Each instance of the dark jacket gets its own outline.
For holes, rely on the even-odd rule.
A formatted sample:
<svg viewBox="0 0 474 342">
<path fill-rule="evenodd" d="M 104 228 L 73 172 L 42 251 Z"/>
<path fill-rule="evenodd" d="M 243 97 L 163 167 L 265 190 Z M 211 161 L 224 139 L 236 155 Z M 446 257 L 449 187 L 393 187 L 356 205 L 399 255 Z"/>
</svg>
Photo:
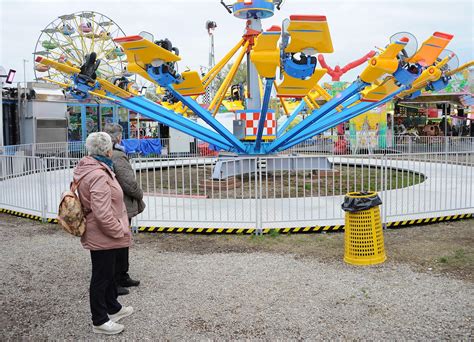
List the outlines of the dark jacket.
<svg viewBox="0 0 474 342">
<path fill-rule="evenodd" d="M 81 238 L 81 242 L 84 248 L 92 250 L 104 250 L 129 247 L 131 243 L 131 236 L 127 214 L 123 199 L 123 192 L 113 173 L 106 164 L 98 161 L 92 157 L 88 156 L 81 159 L 74 171 L 74 179 L 76 183 L 80 181 L 78 189 L 79 198 L 86 214 L 86 229 Z"/>
<path fill-rule="evenodd" d="M 114 172 L 118 182 L 122 188 L 124 195 L 124 200 L 127 211 L 128 217 L 131 218 L 142 212 L 145 208 L 145 204 L 143 200 L 143 192 L 138 183 L 135 177 L 135 173 L 132 168 L 126 153 L 114 146 L 112 159 L 114 166 Z"/>
</svg>

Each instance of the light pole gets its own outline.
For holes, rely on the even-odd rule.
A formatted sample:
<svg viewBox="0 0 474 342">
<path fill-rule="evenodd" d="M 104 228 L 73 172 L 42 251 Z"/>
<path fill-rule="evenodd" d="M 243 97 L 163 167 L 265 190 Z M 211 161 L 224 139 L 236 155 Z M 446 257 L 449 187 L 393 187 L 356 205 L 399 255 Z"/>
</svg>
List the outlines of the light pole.
<svg viewBox="0 0 474 342">
<path fill-rule="evenodd" d="M 26 63 L 30 61 L 27 61 L 29 60 L 23 59 L 23 69 L 24 83 L 25 89 L 26 87 Z"/>
<path fill-rule="evenodd" d="M 26 101 L 27 86 L 26 67 L 26 63 L 29 61 L 25 59 L 23 59 L 23 67 L 24 85 L 24 89 L 23 93 L 24 93 L 23 101 Z M 25 105 L 23 105 L 23 109 L 26 110 Z M 24 102 L 23 104 L 25 104 Z"/>
<path fill-rule="evenodd" d="M 208 71 L 212 69 L 214 67 L 215 63 L 214 40 L 214 32 L 217 26 L 216 22 L 209 19 L 206 23 L 206 29 L 208 33 L 209 37 L 209 52 Z M 204 101 L 207 105 L 211 103 L 211 99 L 214 95 L 215 92 L 214 89 L 215 82 L 211 82 L 211 84 L 206 88 L 206 92 L 204 97 Z"/>
</svg>

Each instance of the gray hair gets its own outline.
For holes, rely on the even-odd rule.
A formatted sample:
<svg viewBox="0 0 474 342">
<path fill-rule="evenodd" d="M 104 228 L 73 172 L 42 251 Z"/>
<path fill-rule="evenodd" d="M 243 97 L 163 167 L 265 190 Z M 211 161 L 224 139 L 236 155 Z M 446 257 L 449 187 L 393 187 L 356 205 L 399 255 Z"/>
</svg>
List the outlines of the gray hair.
<svg viewBox="0 0 474 342">
<path fill-rule="evenodd" d="M 116 123 L 108 123 L 104 128 L 104 132 L 108 133 L 110 136 L 112 140 L 113 144 L 118 144 L 120 139 L 122 136 L 123 129 L 122 126 Z"/>
<path fill-rule="evenodd" d="M 89 155 L 96 155 L 107 156 L 107 152 L 112 151 L 112 143 L 111 138 L 108 133 L 102 132 L 90 133 L 86 140 L 85 146 Z"/>
</svg>

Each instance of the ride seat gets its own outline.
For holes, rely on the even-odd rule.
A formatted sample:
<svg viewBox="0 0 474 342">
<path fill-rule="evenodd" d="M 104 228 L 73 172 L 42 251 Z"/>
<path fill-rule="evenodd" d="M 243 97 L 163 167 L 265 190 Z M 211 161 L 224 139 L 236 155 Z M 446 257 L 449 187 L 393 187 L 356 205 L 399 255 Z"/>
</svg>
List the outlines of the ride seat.
<svg viewBox="0 0 474 342">
<path fill-rule="evenodd" d="M 96 58 L 98 57 L 97 56 L 95 52 L 93 52 L 85 56 L 85 63 L 81 66 L 80 71 L 79 75 L 78 73 L 78 78 L 82 80 L 86 83 L 94 83 L 97 77 L 97 76 L 96 72 L 100 64 L 101 60 Z"/>
<path fill-rule="evenodd" d="M 277 44 L 281 34 L 281 28 L 277 26 L 272 26 L 272 27 L 258 36 L 256 40 L 256 43 L 251 53 L 251 59 L 261 77 L 270 78 L 275 78 L 277 69 L 280 65 L 280 52 Z"/>
<path fill-rule="evenodd" d="M 305 54 L 326 53 L 331 53 L 334 51 L 328 25 L 326 17 L 321 15 L 291 15 L 289 25 L 285 34 L 289 34 L 290 38 L 290 42 L 284 49 L 284 53 L 291 53 L 304 52 Z"/>
<path fill-rule="evenodd" d="M 309 78 L 304 80 L 299 78 L 294 78 L 283 72 L 283 80 L 277 87 L 277 97 L 291 97 L 300 98 L 306 96 L 309 92 L 319 81 L 326 73 L 328 71 L 325 69 L 315 69 L 313 75 Z"/>
<path fill-rule="evenodd" d="M 382 100 L 386 97 L 399 89 L 399 87 L 396 83 L 396 78 L 390 77 L 382 82 L 378 82 L 368 86 L 363 90 L 361 92 L 361 101 L 368 102 L 377 102 Z"/>
<path fill-rule="evenodd" d="M 186 71 L 181 74 L 183 81 L 180 83 L 174 85 L 174 89 L 182 95 L 185 96 L 194 96 L 204 94 L 205 92 L 201 79 L 197 71 Z"/>
</svg>

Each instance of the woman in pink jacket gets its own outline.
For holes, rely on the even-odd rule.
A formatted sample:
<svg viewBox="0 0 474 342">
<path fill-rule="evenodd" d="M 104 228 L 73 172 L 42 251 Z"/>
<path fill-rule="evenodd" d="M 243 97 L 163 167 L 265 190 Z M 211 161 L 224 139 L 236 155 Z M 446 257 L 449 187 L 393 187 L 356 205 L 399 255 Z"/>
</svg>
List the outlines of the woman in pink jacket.
<svg viewBox="0 0 474 342">
<path fill-rule="evenodd" d="M 133 308 L 121 305 L 117 300 L 117 293 L 114 281 L 114 270 L 117 250 L 131 245 L 131 236 L 126 208 L 124 203 L 122 190 L 114 175 L 112 160 L 112 144 L 110 136 L 103 132 L 89 134 L 86 141 L 87 156 L 81 159 L 74 172 L 74 181 L 79 183 L 78 192 L 86 217 L 86 229 L 84 234 L 81 238 L 81 242 L 84 248 L 90 250 L 92 265 L 92 275 L 90 285 L 90 304 L 92 316 L 93 328 L 94 333 L 115 334 L 119 333 L 124 329 L 123 325 L 116 323 L 120 319 L 133 314 Z"/>
</svg>

